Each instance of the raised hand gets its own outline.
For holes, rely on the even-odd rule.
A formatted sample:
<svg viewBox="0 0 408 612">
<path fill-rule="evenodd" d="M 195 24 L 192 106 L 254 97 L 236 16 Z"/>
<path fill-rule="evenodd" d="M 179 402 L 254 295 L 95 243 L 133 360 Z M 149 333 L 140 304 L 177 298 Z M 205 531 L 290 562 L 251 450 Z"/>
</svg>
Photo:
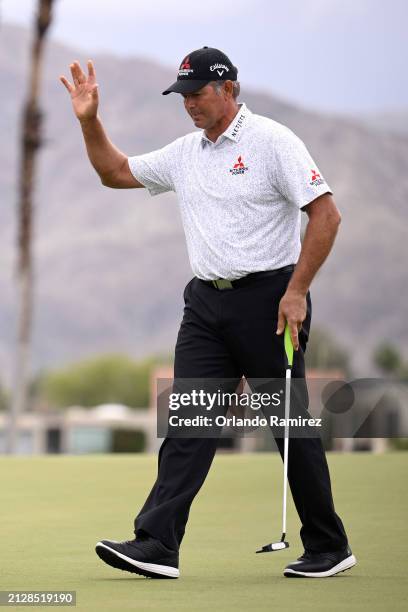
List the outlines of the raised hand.
<svg viewBox="0 0 408 612">
<path fill-rule="evenodd" d="M 60 80 L 66 88 L 70 94 L 74 111 L 77 117 L 81 121 L 86 121 L 96 117 L 99 102 L 98 91 L 98 86 L 96 82 L 96 73 L 92 61 L 88 60 L 87 64 L 88 68 L 88 75 L 84 74 L 78 60 L 69 66 L 72 74 L 73 84 L 68 81 L 64 76 L 60 76 Z"/>
</svg>

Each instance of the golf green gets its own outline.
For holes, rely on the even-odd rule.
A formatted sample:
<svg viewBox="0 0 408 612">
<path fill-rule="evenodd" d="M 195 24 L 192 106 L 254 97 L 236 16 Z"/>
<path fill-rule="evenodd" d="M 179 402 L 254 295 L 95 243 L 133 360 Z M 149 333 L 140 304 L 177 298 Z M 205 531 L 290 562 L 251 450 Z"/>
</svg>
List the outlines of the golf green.
<svg viewBox="0 0 408 612">
<path fill-rule="evenodd" d="M 94 455 L 90 456 L 4 457 L 0 461 L 1 505 L 1 555 L 0 590 L 76 590 L 78 609 L 89 611 L 153 610 L 289 610 L 408 610 L 407 569 L 407 501 L 406 470 L 408 453 L 379 454 L 328 454 L 337 511 L 343 518 L 358 565 L 351 570 L 329 579 L 293 580 L 282 577 L 283 567 L 302 553 L 298 520 L 291 498 L 288 507 L 288 550 L 256 556 L 255 549 L 281 536 L 281 460 L 276 454 L 232 455 L 218 454 L 206 482 L 193 505 L 181 552 L 180 579 L 167 581 L 150 580 L 111 568 L 103 563 L 93 551 L 98 539 L 130 539 L 133 531 L 133 521 L 155 478 L 157 457 L 149 455 Z"/>
</svg>

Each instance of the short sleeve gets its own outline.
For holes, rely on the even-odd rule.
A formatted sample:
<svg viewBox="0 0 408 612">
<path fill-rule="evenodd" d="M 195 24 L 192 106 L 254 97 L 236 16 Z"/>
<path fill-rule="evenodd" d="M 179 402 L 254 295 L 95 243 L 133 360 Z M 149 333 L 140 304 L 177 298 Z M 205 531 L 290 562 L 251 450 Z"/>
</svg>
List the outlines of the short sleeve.
<svg viewBox="0 0 408 612">
<path fill-rule="evenodd" d="M 148 189 L 152 196 L 167 192 L 176 190 L 177 173 L 180 163 L 181 139 L 180 138 L 162 148 L 146 154 L 128 157 L 128 162 L 130 170 L 133 176 Z"/>
<path fill-rule="evenodd" d="M 301 139 L 294 134 L 291 130 L 287 129 L 279 135 L 274 144 L 274 182 L 276 187 L 284 197 L 298 208 L 302 208 L 318 197 L 326 193 L 333 193 Z"/>
</svg>

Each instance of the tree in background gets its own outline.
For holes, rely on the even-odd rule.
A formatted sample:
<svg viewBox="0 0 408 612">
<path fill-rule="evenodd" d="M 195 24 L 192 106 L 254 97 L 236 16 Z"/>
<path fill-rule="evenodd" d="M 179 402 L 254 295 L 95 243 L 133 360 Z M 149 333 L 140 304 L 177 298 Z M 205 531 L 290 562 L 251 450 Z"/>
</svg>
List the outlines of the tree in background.
<svg viewBox="0 0 408 612">
<path fill-rule="evenodd" d="M 335 369 L 339 369 L 343 371 L 346 376 L 350 376 L 351 372 L 350 359 L 349 355 L 345 349 L 339 345 L 335 338 L 329 332 L 314 325 L 310 335 L 305 355 L 306 367 L 320 370 Z"/>
<path fill-rule="evenodd" d="M 8 394 L 0 382 L 0 411 L 3 411 L 7 409 L 8 403 Z"/>
<path fill-rule="evenodd" d="M 153 358 L 137 362 L 123 355 L 106 355 L 77 363 L 53 372 L 43 372 L 37 385 L 37 394 L 40 401 L 44 401 L 52 407 L 65 407 L 74 405 L 88 407 L 106 403 L 118 403 L 133 407 L 144 408 L 149 406 L 150 396 L 150 385 L 152 370 L 159 361 Z"/>
<path fill-rule="evenodd" d="M 376 366 L 384 375 L 402 382 L 407 383 L 408 381 L 408 361 L 404 360 L 400 352 L 393 344 L 388 341 L 385 341 L 378 345 L 373 354 L 373 361 Z M 392 448 L 397 450 L 408 451 L 408 438 L 401 437 L 392 439 L 389 441 Z M 396 401 L 391 390 L 386 398 L 390 396 L 394 406 Z"/>
<path fill-rule="evenodd" d="M 29 88 L 23 112 L 21 140 L 21 160 L 19 186 L 18 225 L 17 299 L 17 344 L 16 351 L 15 376 L 9 418 L 9 428 L 6 446 L 9 453 L 16 452 L 18 415 L 26 408 L 28 389 L 29 367 L 29 357 L 33 303 L 33 274 L 32 255 L 33 211 L 32 198 L 37 154 L 42 142 L 41 135 L 42 116 L 38 102 L 45 36 L 50 25 L 52 16 L 51 12 L 53 0 L 39 0 L 35 26 L 35 32 L 31 55 L 31 68 L 29 78 Z"/>
<path fill-rule="evenodd" d="M 373 356 L 373 361 L 377 368 L 382 371 L 385 375 L 389 375 L 397 378 L 400 380 L 408 380 L 408 362 L 404 360 L 399 350 L 394 345 L 387 341 L 383 341 L 375 350 Z"/>
<path fill-rule="evenodd" d="M 379 369 L 385 373 L 395 373 L 401 367 L 402 361 L 401 356 L 399 352 L 393 345 L 388 342 L 384 342 L 378 346 L 374 353 L 373 358 L 374 363 Z"/>
</svg>

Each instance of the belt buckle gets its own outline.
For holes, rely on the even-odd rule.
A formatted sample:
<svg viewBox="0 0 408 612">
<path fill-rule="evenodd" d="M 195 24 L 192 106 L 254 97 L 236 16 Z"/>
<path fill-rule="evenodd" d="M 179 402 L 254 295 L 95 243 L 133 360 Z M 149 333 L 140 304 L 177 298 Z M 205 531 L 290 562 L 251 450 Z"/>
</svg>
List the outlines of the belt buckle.
<svg viewBox="0 0 408 612">
<path fill-rule="evenodd" d="M 214 286 L 215 287 L 220 290 L 230 289 L 234 289 L 233 288 L 232 282 L 226 279 L 218 279 L 212 281 Z"/>
</svg>

